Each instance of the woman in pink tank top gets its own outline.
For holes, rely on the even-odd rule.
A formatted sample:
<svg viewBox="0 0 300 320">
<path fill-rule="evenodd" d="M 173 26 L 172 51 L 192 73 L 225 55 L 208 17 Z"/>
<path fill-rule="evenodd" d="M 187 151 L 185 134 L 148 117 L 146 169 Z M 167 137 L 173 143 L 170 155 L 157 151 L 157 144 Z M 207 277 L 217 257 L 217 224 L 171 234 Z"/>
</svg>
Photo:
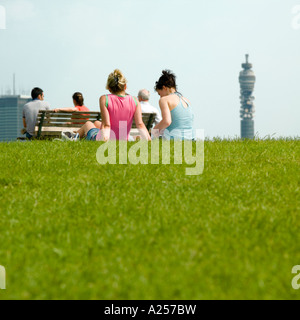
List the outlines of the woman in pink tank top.
<svg viewBox="0 0 300 320">
<path fill-rule="evenodd" d="M 100 96 L 100 107 L 102 122 L 97 121 L 94 123 L 88 122 L 78 131 L 80 138 L 86 136 L 87 140 L 95 141 L 96 140 L 100 141 L 117 140 L 128 140 L 133 120 L 135 118 L 136 126 L 140 131 L 142 138 L 147 140 L 151 140 L 150 136 L 142 120 L 141 106 L 137 98 L 126 94 L 127 85 L 127 81 L 126 79 L 120 70 L 116 69 L 108 77 L 106 88 L 112 94 Z"/>
</svg>

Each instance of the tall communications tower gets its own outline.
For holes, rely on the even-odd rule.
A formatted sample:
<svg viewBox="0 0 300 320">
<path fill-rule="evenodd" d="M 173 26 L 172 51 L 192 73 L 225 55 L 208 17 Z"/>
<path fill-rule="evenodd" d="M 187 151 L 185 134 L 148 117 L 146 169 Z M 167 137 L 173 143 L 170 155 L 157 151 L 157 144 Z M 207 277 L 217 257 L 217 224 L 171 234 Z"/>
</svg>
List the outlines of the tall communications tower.
<svg viewBox="0 0 300 320">
<path fill-rule="evenodd" d="M 241 108 L 240 112 L 241 122 L 241 138 L 243 139 L 247 138 L 252 140 L 254 137 L 254 121 L 253 119 L 255 111 L 253 100 L 256 99 L 252 96 L 254 89 L 256 78 L 252 70 L 252 64 L 248 63 L 249 56 L 247 53 L 246 58 L 246 63 L 243 63 L 242 66 L 243 70 L 240 72 L 239 79 L 241 90 L 241 97 L 240 95 L 241 103 Z"/>
</svg>

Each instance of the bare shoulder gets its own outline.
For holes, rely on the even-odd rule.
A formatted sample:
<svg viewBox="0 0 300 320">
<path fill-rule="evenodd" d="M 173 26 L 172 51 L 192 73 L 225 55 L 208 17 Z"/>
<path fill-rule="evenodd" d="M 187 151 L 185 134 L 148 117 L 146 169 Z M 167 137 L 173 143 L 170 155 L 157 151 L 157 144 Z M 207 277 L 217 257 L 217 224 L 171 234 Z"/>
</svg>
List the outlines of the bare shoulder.
<svg viewBox="0 0 300 320">
<path fill-rule="evenodd" d="M 166 97 L 161 97 L 159 101 L 159 105 L 161 109 L 165 107 L 168 107 L 169 103 L 167 95 Z"/>
<path fill-rule="evenodd" d="M 106 95 L 102 95 L 99 100 L 101 106 L 102 105 L 106 105 L 107 97 Z"/>
<path fill-rule="evenodd" d="M 141 110 L 141 106 L 139 101 L 137 97 L 133 96 L 132 97 L 136 106 L 136 110 Z"/>
<path fill-rule="evenodd" d="M 170 100 L 170 96 L 164 96 L 166 97 L 161 97 L 159 101 L 159 103 L 160 103 L 164 104 L 169 102 Z"/>
</svg>

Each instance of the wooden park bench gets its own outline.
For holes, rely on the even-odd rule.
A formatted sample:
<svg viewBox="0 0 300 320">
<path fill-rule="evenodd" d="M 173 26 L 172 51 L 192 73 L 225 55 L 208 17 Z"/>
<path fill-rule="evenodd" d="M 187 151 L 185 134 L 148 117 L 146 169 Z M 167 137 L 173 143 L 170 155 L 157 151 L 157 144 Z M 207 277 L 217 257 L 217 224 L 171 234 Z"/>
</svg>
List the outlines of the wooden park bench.
<svg viewBox="0 0 300 320">
<path fill-rule="evenodd" d="M 95 122 L 96 120 L 101 121 L 101 113 L 99 112 L 88 111 L 74 112 L 59 112 L 40 110 L 38 114 L 35 129 L 35 135 L 37 139 L 46 139 L 61 138 L 61 131 L 76 131 L 83 126 L 83 124 L 89 121 Z M 144 123 L 148 131 L 152 128 L 155 118 L 155 114 L 149 113 L 142 114 Z M 132 126 L 132 131 L 135 133 L 136 125 L 134 120 Z"/>
</svg>

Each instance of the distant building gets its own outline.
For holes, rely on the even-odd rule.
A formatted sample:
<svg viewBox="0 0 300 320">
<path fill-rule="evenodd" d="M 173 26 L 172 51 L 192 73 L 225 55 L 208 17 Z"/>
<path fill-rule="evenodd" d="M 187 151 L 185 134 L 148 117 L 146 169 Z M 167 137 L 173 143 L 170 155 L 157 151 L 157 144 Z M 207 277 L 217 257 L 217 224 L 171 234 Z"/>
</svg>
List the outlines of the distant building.
<svg viewBox="0 0 300 320">
<path fill-rule="evenodd" d="M 247 53 L 246 58 L 246 63 L 242 64 L 243 71 L 240 72 L 239 79 L 241 90 L 241 97 L 240 95 L 241 103 L 240 115 L 241 119 L 241 138 L 243 139 L 247 138 L 248 139 L 254 139 L 255 135 L 254 134 L 254 122 L 253 118 L 254 118 L 255 109 L 253 101 L 254 101 L 254 96 L 252 96 L 255 86 L 256 78 L 252 69 L 252 64 L 248 62 L 249 56 Z"/>
<path fill-rule="evenodd" d="M 27 96 L 13 95 L 8 95 L 6 96 L 0 96 L 0 142 L 7 141 L 15 141 L 17 138 L 22 136 L 20 132 L 23 127 L 23 114 L 22 116 L 23 107 L 27 102 L 31 100 L 31 97 Z"/>
</svg>

